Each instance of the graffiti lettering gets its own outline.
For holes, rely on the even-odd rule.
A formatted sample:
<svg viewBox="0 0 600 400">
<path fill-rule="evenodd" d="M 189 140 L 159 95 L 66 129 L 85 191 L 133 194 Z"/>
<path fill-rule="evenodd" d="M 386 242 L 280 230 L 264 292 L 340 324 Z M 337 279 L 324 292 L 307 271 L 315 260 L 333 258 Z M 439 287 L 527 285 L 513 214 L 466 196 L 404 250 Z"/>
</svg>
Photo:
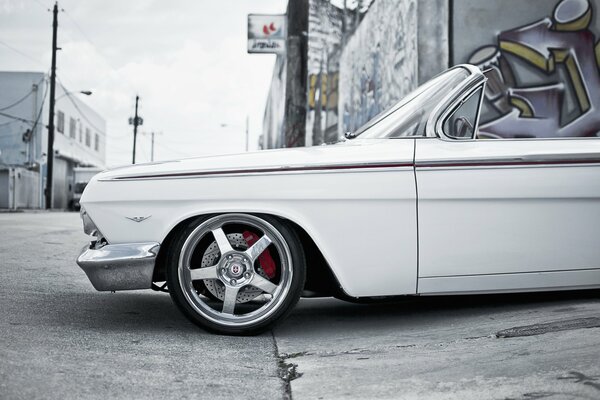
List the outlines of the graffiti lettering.
<svg viewBox="0 0 600 400">
<path fill-rule="evenodd" d="M 487 104 L 501 115 L 490 119 L 480 127 L 480 136 L 485 138 L 558 137 L 598 136 L 600 132 L 600 60 L 599 45 L 589 27 L 593 10 L 591 3 L 587 0 L 563 0 L 557 3 L 552 16 L 522 27 L 501 32 L 498 36 L 497 46 L 488 46 L 479 49 L 472 54 L 470 61 L 485 70 L 489 82 L 485 96 Z M 549 85 L 517 87 L 514 67 L 510 57 L 515 57 L 526 62 L 533 70 L 555 78 L 556 82 Z M 565 96 L 571 93 L 578 107 L 573 116 L 565 115 Z M 566 72 L 567 80 L 557 71 L 562 68 Z"/>
<path fill-rule="evenodd" d="M 308 103 L 310 110 L 315 109 L 317 96 L 321 96 L 321 103 L 327 110 L 332 110 L 337 108 L 338 88 L 339 73 L 337 72 L 327 74 L 311 74 L 309 77 L 309 86 Z M 319 86 L 319 77 L 321 81 Z"/>
</svg>

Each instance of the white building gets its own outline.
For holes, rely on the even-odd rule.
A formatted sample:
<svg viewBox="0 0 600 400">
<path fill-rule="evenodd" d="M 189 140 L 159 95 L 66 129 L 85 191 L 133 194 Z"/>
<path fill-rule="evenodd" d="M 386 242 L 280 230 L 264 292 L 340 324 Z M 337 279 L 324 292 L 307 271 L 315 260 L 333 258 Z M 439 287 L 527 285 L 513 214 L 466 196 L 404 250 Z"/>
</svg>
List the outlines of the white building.
<svg viewBox="0 0 600 400">
<path fill-rule="evenodd" d="M 37 72 L 0 72 L 0 208 L 45 208 L 44 193 L 46 177 L 49 95 L 49 77 L 43 73 Z M 103 118 L 79 99 L 80 95 L 78 91 L 68 92 L 58 81 L 56 86 L 54 160 L 53 183 L 53 203 L 55 208 L 68 208 L 73 195 L 73 168 L 80 166 L 104 167 L 106 158 L 106 124 Z"/>
</svg>

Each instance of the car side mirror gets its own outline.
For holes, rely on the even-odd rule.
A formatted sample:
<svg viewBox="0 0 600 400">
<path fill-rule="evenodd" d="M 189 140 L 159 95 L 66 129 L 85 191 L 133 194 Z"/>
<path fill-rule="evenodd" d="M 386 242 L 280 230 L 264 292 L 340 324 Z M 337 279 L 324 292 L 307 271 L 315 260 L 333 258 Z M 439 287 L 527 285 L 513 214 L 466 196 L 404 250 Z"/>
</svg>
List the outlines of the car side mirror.
<svg viewBox="0 0 600 400">
<path fill-rule="evenodd" d="M 358 136 L 355 133 L 351 132 L 347 131 L 349 132 L 345 132 L 344 137 L 349 140 L 356 138 Z"/>
</svg>

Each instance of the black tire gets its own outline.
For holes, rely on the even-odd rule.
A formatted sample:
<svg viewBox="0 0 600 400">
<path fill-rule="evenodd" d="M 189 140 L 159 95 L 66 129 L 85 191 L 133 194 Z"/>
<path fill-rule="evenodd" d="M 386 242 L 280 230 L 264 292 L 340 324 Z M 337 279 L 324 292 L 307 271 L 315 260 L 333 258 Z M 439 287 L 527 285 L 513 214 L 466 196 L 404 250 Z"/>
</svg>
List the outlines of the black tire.
<svg viewBox="0 0 600 400">
<path fill-rule="evenodd" d="M 298 301 L 304 286 L 306 271 L 304 252 L 298 236 L 288 224 L 272 216 L 244 214 L 223 214 L 215 216 L 199 217 L 182 230 L 167 250 L 166 276 L 170 295 L 173 301 L 188 319 L 199 326 L 213 333 L 233 335 L 255 335 L 271 328 L 289 314 Z M 263 245 L 268 246 L 253 258 L 247 253 L 233 247 L 225 234 L 225 239 L 231 247 L 229 252 L 223 250 L 214 230 L 221 229 L 221 234 L 227 230 L 235 232 L 245 229 L 251 229 L 257 232 L 262 231 L 267 240 Z M 195 283 L 205 282 L 205 279 L 213 280 L 224 288 L 223 299 L 213 303 L 206 297 L 200 297 Z M 249 291 L 259 291 L 258 297 L 266 299 L 264 305 L 257 301 L 256 310 L 251 310 L 247 313 L 239 313 L 240 301 L 238 296 Z M 196 268 L 198 256 L 211 245 L 219 247 L 219 257 L 215 265 L 205 268 Z M 260 264 L 258 257 L 267 250 L 274 255 L 278 275 L 273 277 L 265 276 L 263 271 L 256 266 Z M 239 279 L 230 279 L 233 273 L 240 273 L 240 268 L 243 275 L 234 275 Z M 206 278 L 203 274 L 209 273 L 217 275 Z M 261 284 L 264 289 L 252 284 Z M 234 313 L 237 306 L 238 314 Z M 199 270 L 201 275 L 195 275 Z"/>
</svg>

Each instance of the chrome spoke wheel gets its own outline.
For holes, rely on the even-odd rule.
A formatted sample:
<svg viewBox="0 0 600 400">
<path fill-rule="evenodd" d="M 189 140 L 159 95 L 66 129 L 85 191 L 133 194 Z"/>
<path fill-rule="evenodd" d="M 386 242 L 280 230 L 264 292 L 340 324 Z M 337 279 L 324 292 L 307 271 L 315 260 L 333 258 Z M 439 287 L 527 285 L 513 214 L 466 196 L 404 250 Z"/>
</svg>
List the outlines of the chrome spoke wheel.
<svg viewBox="0 0 600 400">
<path fill-rule="evenodd" d="M 276 314 L 281 314 L 280 310 L 289 307 L 290 303 L 288 296 L 294 280 L 294 259 L 286 238 L 274 225 L 265 219 L 246 214 L 224 214 L 202 221 L 187 235 L 178 254 L 177 271 L 177 282 L 185 301 L 196 315 L 220 328 L 242 328 L 267 322 Z M 210 291 L 211 297 L 204 296 L 199 288 Z M 293 297 L 299 296 L 299 289 L 295 288 Z"/>
</svg>

